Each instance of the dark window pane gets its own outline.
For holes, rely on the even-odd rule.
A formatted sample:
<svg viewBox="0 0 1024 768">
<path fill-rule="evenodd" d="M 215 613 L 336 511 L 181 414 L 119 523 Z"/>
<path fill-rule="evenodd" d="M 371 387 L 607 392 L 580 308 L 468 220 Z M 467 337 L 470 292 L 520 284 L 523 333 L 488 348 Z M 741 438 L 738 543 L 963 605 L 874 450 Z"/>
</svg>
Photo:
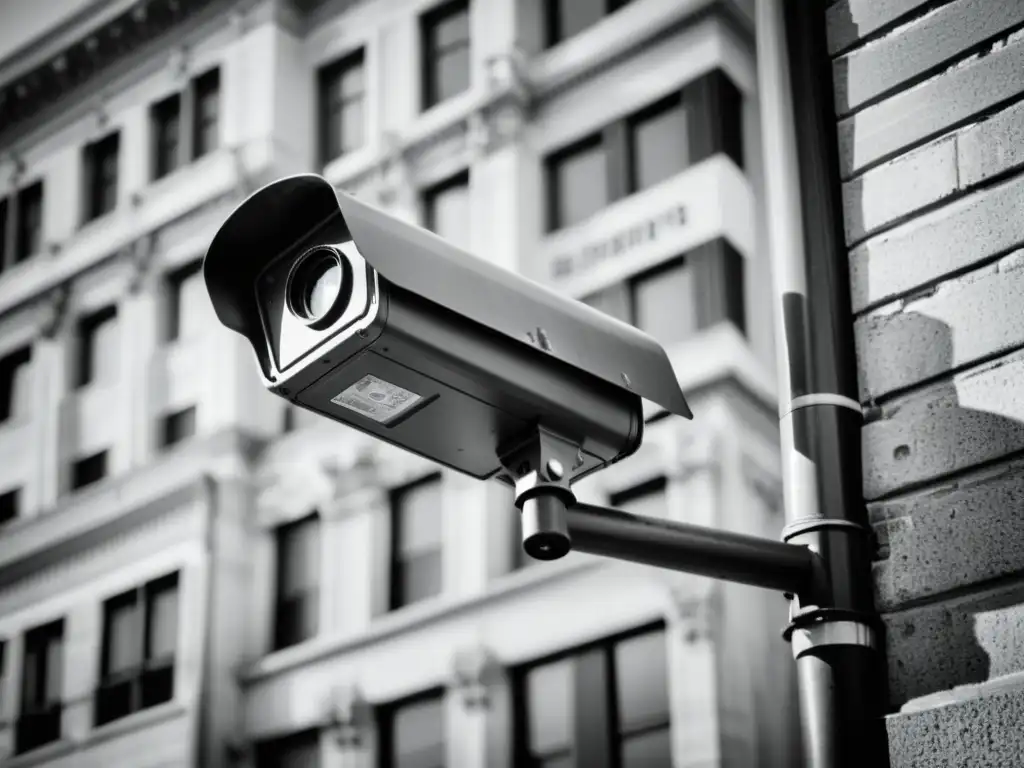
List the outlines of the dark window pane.
<svg viewBox="0 0 1024 768">
<path fill-rule="evenodd" d="M 362 146 L 365 140 L 364 79 L 365 75 L 363 54 L 362 49 L 322 69 L 319 74 L 322 142 L 321 152 L 324 163 Z"/>
<path fill-rule="evenodd" d="M 108 307 L 81 319 L 79 326 L 79 358 L 78 385 L 84 386 L 94 382 L 109 383 L 118 378 L 119 356 L 119 339 L 116 307 Z"/>
<path fill-rule="evenodd" d="M 609 199 L 608 192 L 606 158 L 603 145 L 590 141 L 585 145 L 552 161 L 552 180 L 554 199 L 554 215 L 553 228 L 568 227 L 578 224 L 608 205 Z"/>
<path fill-rule="evenodd" d="M 664 632 L 655 632 L 624 640 L 617 645 L 614 652 L 619 731 L 629 732 L 655 725 L 665 724 L 669 721 L 668 675 Z"/>
<path fill-rule="evenodd" d="M 195 434 L 196 424 L 196 408 L 192 406 L 164 416 L 163 428 L 161 438 L 161 443 L 164 448 L 169 448 L 187 439 Z"/>
<path fill-rule="evenodd" d="M 195 109 L 193 135 L 193 159 L 199 158 L 216 148 L 219 143 L 220 87 L 219 70 L 215 69 L 195 79 L 194 85 L 195 101 Z"/>
<path fill-rule="evenodd" d="M 440 550 L 430 550 L 421 554 L 405 556 L 396 569 L 396 577 L 399 581 L 397 593 L 396 607 L 411 604 L 440 594 L 442 587 L 442 559 Z"/>
<path fill-rule="evenodd" d="M 692 271 L 684 261 L 636 279 L 633 290 L 635 325 L 664 345 L 684 340 L 694 334 L 699 329 Z"/>
<path fill-rule="evenodd" d="M 557 38 L 552 42 L 556 42 L 570 38 L 598 22 L 604 17 L 608 0 L 548 0 L 555 5 Z"/>
<path fill-rule="evenodd" d="M 178 587 L 176 578 L 153 586 L 148 590 L 146 654 L 147 659 L 154 660 L 164 659 L 174 656 L 177 644 L 178 624 Z"/>
<path fill-rule="evenodd" d="M 319 517 L 314 515 L 281 527 L 278 531 L 278 584 L 275 647 L 282 648 L 305 640 L 315 635 L 319 628 L 320 537 Z"/>
<path fill-rule="evenodd" d="M 672 768 L 671 747 L 671 731 L 668 727 L 628 737 L 623 742 L 621 748 L 621 768 Z"/>
<path fill-rule="evenodd" d="M 85 220 L 90 221 L 114 210 L 117 200 L 119 140 L 119 133 L 113 133 L 85 148 L 86 196 Z"/>
<path fill-rule="evenodd" d="M 152 109 L 152 119 L 154 147 L 154 178 L 158 179 L 170 173 L 178 167 L 180 156 L 180 96 L 176 94 L 156 104 Z"/>
<path fill-rule="evenodd" d="M 445 768 L 445 733 L 444 700 L 440 696 L 403 705 L 394 711 L 392 725 L 392 748 L 393 768 Z"/>
<path fill-rule="evenodd" d="M 30 374 L 31 374 L 31 347 L 23 347 L 0 358 L 0 423 L 10 420 L 20 419 L 28 415 L 30 408 L 32 393 Z"/>
<path fill-rule="evenodd" d="M 198 337 L 207 329 L 213 318 L 213 311 L 202 273 L 202 261 L 198 260 L 168 275 L 167 340 L 188 339 Z"/>
<path fill-rule="evenodd" d="M 315 729 L 294 734 L 259 745 L 256 750 L 256 768 L 320 768 L 321 764 L 320 751 L 320 733 Z"/>
<path fill-rule="evenodd" d="M 141 640 L 142 622 L 135 590 L 126 595 L 115 598 L 107 602 L 105 608 L 104 655 L 103 674 L 113 676 L 138 669 L 142 662 L 143 649 Z"/>
<path fill-rule="evenodd" d="M 424 108 L 428 108 L 468 89 L 470 80 L 470 45 L 468 3 L 457 2 L 440 7 L 423 18 L 424 65 L 425 81 Z"/>
<path fill-rule="evenodd" d="M 426 552 L 437 548 L 441 545 L 442 535 L 441 478 L 437 475 L 399 491 L 395 498 L 397 530 L 396 542 L 398 551 L 404 555 L 409 555 Z"/>
<path fill-rule="evenodd" d="M 71 490 L 78 490 L 101 480 L 106 476 L 107 452 L 102 451 L 96 454 L 75 461 L 72 466 L 71 479 Z"/>
<path fill-rule="evenodd" d="M 20 488 L 13 488 L 0 493 L 0 525 L 14 519 L 19 515 L 20 507 Z"/>
<path fill-rule="evenodd" d="M 425 202 L 426 226 L 437 235 L 464 249 L 469 249 L 470 216 L 469 203 L 469 184 L 468 175 L 462 173 L 454 179 L 439 185 L 425 194 Z"/>
<path fill-rule="evenodd" d="M 559 752 L 571 747 L 573 724 L 576 716 L 575 711 L 573 674 L 574 670 L 573 659 L 569 658 L 535 668 L 528 673 L 526 684 L 526 698 L 528 718 L 529 749 L 535 756 Z"/>
<path fill-rule="evenodd" d="M 677 99 L 652 114 L 642 116 L 635 121 L 632 127 L 633 191 L 643 190 L 677 174 L 686 168 L 689 162 L 685 110 Z"/>
<path fill-rule="evenodd" d="M 42 248 L 42 221 L 43 187 L 42 182 L 37 182 L 20 191 L 18 197 L 15 262 L 21 262 L 40 252 Z"/>
</svg>

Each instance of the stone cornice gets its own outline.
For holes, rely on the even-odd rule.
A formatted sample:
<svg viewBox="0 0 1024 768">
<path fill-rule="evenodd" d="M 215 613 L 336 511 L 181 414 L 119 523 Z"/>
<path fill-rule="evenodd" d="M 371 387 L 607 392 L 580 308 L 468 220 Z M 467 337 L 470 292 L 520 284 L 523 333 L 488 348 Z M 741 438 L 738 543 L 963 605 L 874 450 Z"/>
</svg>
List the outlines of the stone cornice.
<svg viewBox="0 0 1024 768">
<path fill-rule="evenodd" d="M 13 77 L 0 84 L 0 133 L 7 134 L 44 110 L 64 101 L 70 94 L 109 69 L 116 63 L 141 50 L 184 22 L 215 6 L 228 6 L 228 0 L 138 0 L 90 29 L 85 19 L 79 17 L 71 20 L 55 32 L 51 51 L 45 40 L 33 46 L 36 50 L 21 50 L 10 57 L 3 69 L 11 70 L 22 60 L 36 60 L 30 69 L 12 72 Z M 71 38 L 76 20 L 86 32 Z M 109 8 L 100 10 L 110 14 Z"/>
</svg>

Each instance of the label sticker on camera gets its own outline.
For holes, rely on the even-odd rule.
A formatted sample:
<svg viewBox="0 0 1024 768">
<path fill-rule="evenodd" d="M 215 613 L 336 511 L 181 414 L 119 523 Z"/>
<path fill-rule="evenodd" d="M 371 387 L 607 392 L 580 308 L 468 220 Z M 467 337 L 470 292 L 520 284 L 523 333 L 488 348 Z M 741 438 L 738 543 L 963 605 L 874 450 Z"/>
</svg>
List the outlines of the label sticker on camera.
<svg viewBox="0 0 1024 768">
<path fill-rule="evenodd" d="M 347 388 L 343 392 L 331 399 L 332 403 L 358 412 L 380 423 L 388 422 L 414 406 L 422 400 L 421 396 L 371 375 L 367 375 Z"/>
</svg>

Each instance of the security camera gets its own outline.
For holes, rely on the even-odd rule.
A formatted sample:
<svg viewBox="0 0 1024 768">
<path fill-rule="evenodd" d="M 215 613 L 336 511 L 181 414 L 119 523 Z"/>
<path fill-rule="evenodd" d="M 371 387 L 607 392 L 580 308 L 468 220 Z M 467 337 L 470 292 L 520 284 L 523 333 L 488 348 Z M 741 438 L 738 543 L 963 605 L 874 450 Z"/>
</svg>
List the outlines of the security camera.
<svg viewBox="0 0 1024 768">
<path fill-rule="evenodd" d="M 641 445 L 644 398 L 687 418 L 693 418 L 664 349 L 648 336 L 585 305 L 463 251 L 426 230 L 404 222 L 334 188 L 320 176 L 305 174 L 283 178 L 258 190 L 236 208 L 215 235 L 204 260 L 205 281 L 219 322 L 249 339 L 266 387 L 297 405 L 473 477 L 517 483 L 535 467 L 515 456 L 541 430 L 563 453 L 544 470 L 564 485 L 631 454 Z"/>
</svg>

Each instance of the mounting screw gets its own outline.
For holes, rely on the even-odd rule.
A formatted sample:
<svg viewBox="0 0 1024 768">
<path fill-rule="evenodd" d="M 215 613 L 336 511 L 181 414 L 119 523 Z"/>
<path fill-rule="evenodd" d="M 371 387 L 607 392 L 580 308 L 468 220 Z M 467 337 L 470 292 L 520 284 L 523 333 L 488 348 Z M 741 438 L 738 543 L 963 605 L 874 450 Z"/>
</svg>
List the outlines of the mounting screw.
<svg viewBox="0 0 1024 768">
<path fill-rule="evenodd" d="M 548 460 L 546 467 L 549 475 L 556 480 L 560 480 L 564 474 L 564 469 L 561 463 L 556 459 L 553 458 Z"/>
</svg>

